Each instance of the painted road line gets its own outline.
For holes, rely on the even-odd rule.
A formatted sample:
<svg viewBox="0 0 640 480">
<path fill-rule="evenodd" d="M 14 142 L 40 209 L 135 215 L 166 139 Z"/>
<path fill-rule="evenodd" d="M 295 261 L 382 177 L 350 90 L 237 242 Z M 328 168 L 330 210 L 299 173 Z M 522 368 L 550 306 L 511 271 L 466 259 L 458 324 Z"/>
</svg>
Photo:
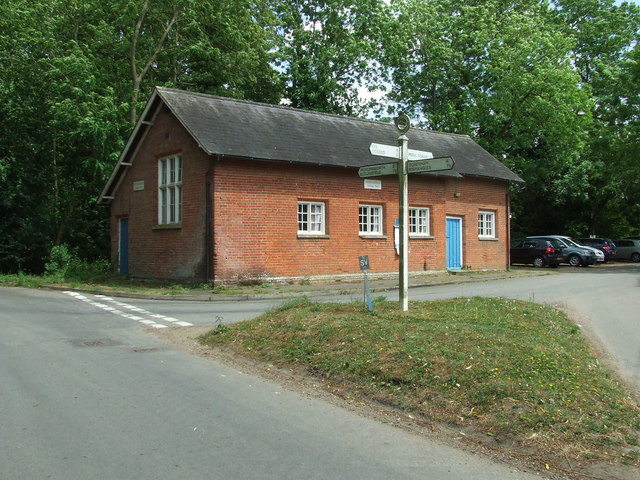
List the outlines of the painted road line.
<svg viewBox="0 0 640 480">
<path fill-rule="evenodd" d="M 160 314 L 157 314 L 141 308 L 128 304 L 118 301 L 110 297 L 103 295 L 96 295 L 96 297 L 108 302 L 112 303 L 121 307 L 140 314 L 149 316 L 157 319 L 162 320 L 181 326 L 193 326 L 193 324 Z"/>
<path fill-rule="evenodd" d="M 168 328 L 168 325 L 164 325 L 144 316 L 152 317 L 158 319 L 167 321 L 173 325 L 184 326 L 193 326 L 188 322 L 184 322 L 177 319 L 156 314 L 135 306 L 114 300 L 113 298 L 103 295 L 96 295 L 95 297 L 110 304 L 95 301 L 85 295 L 71 291 L 64 291 L 64 293 L 76 299 L 84 302 L 90 305 L 123 318 L 129 319 L 153 328 Z M 133 313 L 126 312 L 116 307 L 128 310 Z"/>
</svg>

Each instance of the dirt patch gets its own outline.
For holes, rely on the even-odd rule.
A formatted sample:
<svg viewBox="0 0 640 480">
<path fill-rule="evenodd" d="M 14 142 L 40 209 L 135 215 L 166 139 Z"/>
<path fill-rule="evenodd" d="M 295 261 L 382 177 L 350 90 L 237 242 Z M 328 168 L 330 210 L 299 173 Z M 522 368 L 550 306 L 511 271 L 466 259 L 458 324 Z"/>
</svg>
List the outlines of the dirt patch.
<svg viewBox="0 0 640 480">
<path fill-rule="evenodd" d="M 640 480 L 640 473 L 637 468 L 604 463 L 592 464 L 582 464 L 565 456 L 560 467 L 556 461 L 553 468 L 548 466 L 550 462 L 532 450 L 514 443 L 491 439 L 470 429 L 463 429 L 456 426 L 437 424 L 428 419 L 414 416 L 385 404 L 384 399 L 364 398 L 356 386 L 341 378 L 319 376 L 304 370 L 283 369 L 239 355 L 230 350 L 212 349 L 199 344 L 197 337 L 213 329 L 215 325 L 147 330 L 175 347 L 197 356 L 221 363 L 244 373 L 261 377 L 279 384 L 289 390 L 325 401 L 363 416 L 398 427 L 440 443 L 459 448 L 471 453 L 489 456 L 495 461 L 509 465 L 524 471 L 533 471 L 549 479 L 561 479 Z"/>
</svg>

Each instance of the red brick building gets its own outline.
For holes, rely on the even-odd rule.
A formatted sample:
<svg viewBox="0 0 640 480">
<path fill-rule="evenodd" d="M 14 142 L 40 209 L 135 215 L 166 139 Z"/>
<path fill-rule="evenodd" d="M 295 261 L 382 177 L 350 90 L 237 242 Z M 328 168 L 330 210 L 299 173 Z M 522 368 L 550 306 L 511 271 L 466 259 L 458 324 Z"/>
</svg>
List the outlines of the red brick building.
<svg viewBox="0 0 640 480">
<path fill-rule="evenodd" d="M 394 125 L 162 88 L 156 88 L 101 194 L 100 203 L 111 205 L 112 259 L 121 271 L 133 277 L 201 281 L 226 281 L 244 277 L 307 277 L 358 273 L 360 255 L 369 255 L 372 273 L 398 271 L 399 258 L 393 240 L 400 199 L 397 175 L 363 179 L 358 176 L 358 167 L 394 161 L 368 152 L 372 142 L 396 146 L 398 133 Z M 409 271 L 457 269 L 504 269 L 508 267 L 509 223 L 509 183 L 523 181 L 467 136 L 412 129 L 407 133 L 410 149 L 432 152 L 434 157 L 450 156 L 456 161 L 453 170 L 409 175 Z"/>
</svg>

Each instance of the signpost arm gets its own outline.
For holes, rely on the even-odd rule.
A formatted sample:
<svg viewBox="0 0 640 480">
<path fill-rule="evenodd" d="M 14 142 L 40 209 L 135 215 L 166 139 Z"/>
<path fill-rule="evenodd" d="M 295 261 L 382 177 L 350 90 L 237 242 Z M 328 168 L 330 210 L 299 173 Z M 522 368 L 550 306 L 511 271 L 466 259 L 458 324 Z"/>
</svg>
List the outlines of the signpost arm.
<svg viewBox="0 0 640 480">
<path fill-rule="evenodd" d="M 408 219 L 409 215 L 408 202 L 408 174 L 407 170 L 408 152 L 408 139 L 403 133 L 398 139 L 398 144 L 400 148 L 400 158 L 398 164 L 399 188 L 400 224 L 400 240 L 399 245 L 400 253 L 399 298 L 402 311 L 408 311 L 408 285 L 409 281 L 408 268 Z"/>
</svg>

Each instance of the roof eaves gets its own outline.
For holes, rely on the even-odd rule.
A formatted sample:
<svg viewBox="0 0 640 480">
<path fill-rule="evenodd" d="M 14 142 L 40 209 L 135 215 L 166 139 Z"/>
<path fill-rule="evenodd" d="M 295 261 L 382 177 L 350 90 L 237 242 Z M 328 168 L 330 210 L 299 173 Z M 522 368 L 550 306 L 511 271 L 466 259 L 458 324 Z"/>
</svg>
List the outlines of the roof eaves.
<svg viewBox="0 0 640 480">
<path fill-rule="evenodd" d="M 514 183 L 523 184 L 527 182 L 514 173 L 512 171 L 513 177 L 508 178 L 504 177 L 500 177 L 492 175 L 484 175 L 469 173 L 464 173 L 463 176 L 468 177 L 479 178 L 493 180 L 501 181 L 505 181 L 509 183 Z"/>
<path fill-rule="evenodd" d="M 125 169 L 132 165 L 131 161 L 137 152 L 138 149 L 149 129 L 153 124 L 153 117 L 150 121 L 148 118 L 154 104 L 158 96 L 155 90 L 147 103 L 135 126 L 130 135 L 128 140 L 99 197 L 97 203 L 100 204 L 109 204 L 113 199 L 118 188 Z M 153 112 L 152 117 L 158 112 L 157 107 Z"/>
</svg>

